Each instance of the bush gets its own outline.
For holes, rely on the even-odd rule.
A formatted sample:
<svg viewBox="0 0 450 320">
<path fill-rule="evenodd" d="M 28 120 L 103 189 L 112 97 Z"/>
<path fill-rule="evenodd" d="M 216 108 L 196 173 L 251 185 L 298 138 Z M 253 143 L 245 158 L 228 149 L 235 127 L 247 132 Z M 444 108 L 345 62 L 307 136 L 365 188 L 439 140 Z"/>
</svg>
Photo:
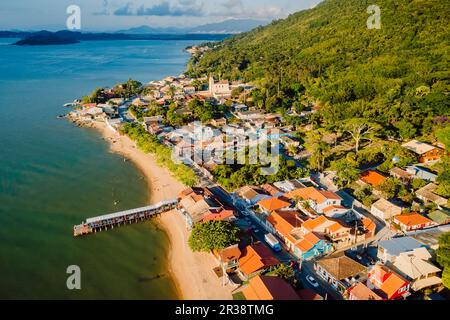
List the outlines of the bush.
<svg viewBox="0 0 450 320">
<path fill-rule="evenodd" d="M 188 186 L 192 186 L 196 184 L 198 180 L 194 171 L 186 165 L 175 163 L 172 159 L 172 150 L 168 147 L 159 142 L 157 137 L 145 131 L 143 127 L 139 125 L 126 123 L 121 129 L 121 133 L 128 135 L 132 140 L 136 142 L 139 149 L 146 153 L 150 153 L 154 155 L 158 164 L 165 167 L 171 171 L 178 180 Z"/>
<path fill-rule="evenodd" d="M 192 251 L 197 252 L 208 252 L 212 250 L 218 250 L 223 249 L 231 245 L 238 243 L 239 240 L 238 235 L 240 229 L 229 222 L 223 221 L 208 221 L 195 225 L 189 237 L 188 244 Z"/>
</svg>

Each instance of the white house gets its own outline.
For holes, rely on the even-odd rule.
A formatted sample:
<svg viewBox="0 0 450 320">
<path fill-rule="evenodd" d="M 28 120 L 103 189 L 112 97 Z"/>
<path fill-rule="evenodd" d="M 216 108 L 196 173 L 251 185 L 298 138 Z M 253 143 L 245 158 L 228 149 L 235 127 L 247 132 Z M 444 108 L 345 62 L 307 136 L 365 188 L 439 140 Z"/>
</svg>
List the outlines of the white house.
<svg viewBox="0 0 450 320">
<path fill-rule="evenodd" d="M 416 249 L 424 247 L 420 242 L 413 238 L 408 236 L 403 237 L 395 238 L 381 241 L 378 244 L 378 250 L 377 257 L 384 263 L 391 262 L 389 263 L 394 263 L 396 259 L 400 254 L 405 253 L 411 252 Z"/>
<path fill-rule="evenodd" d="M 381 198 L 371 206 L 371 214 L 372 214 L 382 220 L 387 221 L 391 220 L 391 219 L 397 215 L 400 215 L 402 212 L 402 208 L 398 206 L 383 198 Z"/>
<path fill-rule="evenodd" d="M 285 194 L 286 198 L 297 201 L 306 201 L 309 205 L 316 213 L 320 214 L 324 214 L 328 217 L 335 218 L 341 217 L 347 213 L 349 209 L 342 206 L 342 198 L 333 192 L 324 190 L 320 190 L 314 187 L 308 187 L 296 189 Z M 302 204 L 303 208 L 305 206 Z"/>
</svg>

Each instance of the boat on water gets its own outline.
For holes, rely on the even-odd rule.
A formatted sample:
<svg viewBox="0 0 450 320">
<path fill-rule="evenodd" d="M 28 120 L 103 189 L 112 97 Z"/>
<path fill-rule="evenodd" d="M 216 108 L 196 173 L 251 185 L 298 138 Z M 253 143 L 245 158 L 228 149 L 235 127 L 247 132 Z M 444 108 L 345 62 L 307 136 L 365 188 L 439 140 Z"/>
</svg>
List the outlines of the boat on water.
<svg viewBox="0 0 450 320">
<path fill-rule="evenodd" d="M 74 100 L 73 102 L 67 103 L 62 106 L 66 107 L 76 107 L 80 105 L 81 101 L 79 100 Z"/>
</svg>

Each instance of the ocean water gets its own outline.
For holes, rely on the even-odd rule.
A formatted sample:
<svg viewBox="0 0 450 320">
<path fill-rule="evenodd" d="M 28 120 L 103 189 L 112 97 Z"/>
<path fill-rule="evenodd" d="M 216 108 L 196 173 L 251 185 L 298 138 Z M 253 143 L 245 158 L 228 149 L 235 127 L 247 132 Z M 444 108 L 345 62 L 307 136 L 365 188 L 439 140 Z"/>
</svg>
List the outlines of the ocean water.
<svg viewBox="0 0 450 320">
<path fill-rule="evenodd" d="M 108 144 L 93 129 L 79 128 L 65 120 L 57 119 L 57 115 L 68 112 L 62 105 L 100 86 L 110 86 L 131 78 L 143 81 L 157 80 L 169 75 L 176 75 L 184 70 L 189 55 L 182 50 L 196 41 L 103 41 L 64 46 L 19 47 L 8 45 L 16 39 L 0 39 L 0 283 L 0 299 L 176 299 L 177 295 L 174 283 L 167 271 L 168 238 L 152 221 L 76 239 L 72 235 L 72 227 L 89 217 L 145 205 L 148 201 L 146 183 L 140 172 L 129 162 L 124 162 L 121 156 L 109 152 Z M 67 268 L 72 264 L 81 268 L 81 290 L 67 290 Z"/>
</svg>

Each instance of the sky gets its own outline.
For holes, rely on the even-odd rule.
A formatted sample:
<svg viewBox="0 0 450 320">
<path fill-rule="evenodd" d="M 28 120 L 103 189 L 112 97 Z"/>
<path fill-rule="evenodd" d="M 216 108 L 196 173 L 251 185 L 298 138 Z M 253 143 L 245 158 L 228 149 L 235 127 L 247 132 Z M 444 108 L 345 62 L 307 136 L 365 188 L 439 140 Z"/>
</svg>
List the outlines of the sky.
<svg viewBox="0 0 450 320">
<path fill-rule="evenodd" d="M 66 11 L 70 5 L 78 5 L 81 10 L 81 31 L 114 31 L 144 25 L 155 27 L 163 27 L 174 26 L 179 27 L 200 25 L 206 23 L 219 22 L 230 18 L 243 19 L 271 20 L 285 17 L 291 13 L 316 5 L 321 0 L 0 0 L 0 30 L 38 30 L 42 29 L 53 30 L 64 29 L 69 15 Z"/>
</svg>

